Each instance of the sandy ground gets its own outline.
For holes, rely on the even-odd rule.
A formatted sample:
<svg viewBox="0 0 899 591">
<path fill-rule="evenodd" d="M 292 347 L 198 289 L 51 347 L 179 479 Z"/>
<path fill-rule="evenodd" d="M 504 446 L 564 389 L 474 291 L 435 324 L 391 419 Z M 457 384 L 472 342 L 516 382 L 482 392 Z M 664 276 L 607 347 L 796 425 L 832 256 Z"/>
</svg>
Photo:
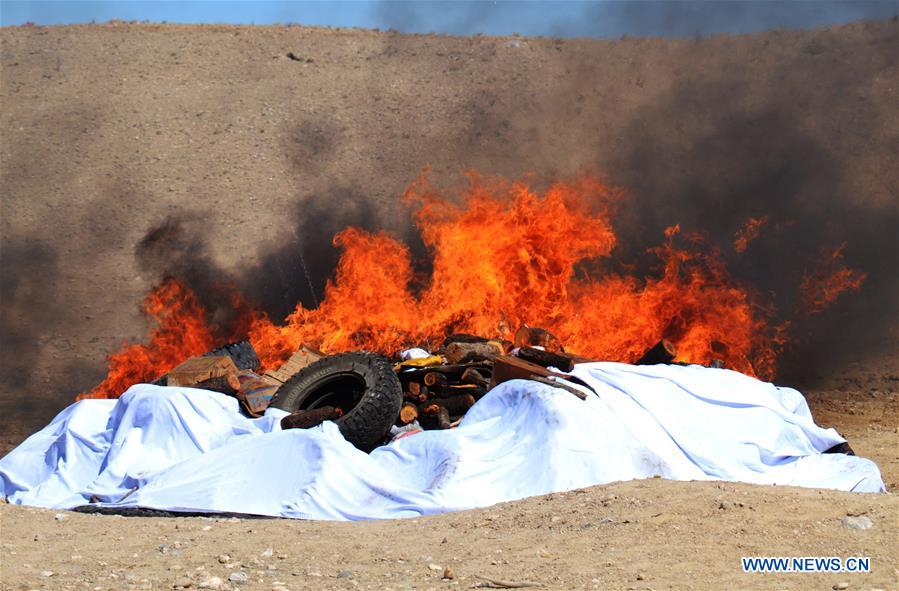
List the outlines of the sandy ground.
<svg viewBox="0 0 899 591">
<path fill-rule="evenodd" d="M 259 589 L 401 589 L 460 589 L 483 583 L 483 579 L 538 583 L 540 588 L 632 590 L 665 589 L 828 589 L 847 581 L 851 590 L 896 589 L 899 584 L 897 520 L 899 501 L 894 495 L 855 494 L 792 488 L 783 489 L 719 482 L 685 483 L 651 480 L 619 483 L 499 505 L 488 509 L 409 520 L 354 523 L 302 522 L 269 519 L 125 517 L 75 514 L 0 505 L 3 526 L 3 589 L 168 589 L 188 581 L 195 587 L 215 576 L 225 581 L 224 588 Z M 865 556 L 871 559 L 871 573 L 789 574 L 745 574 L 741 567 L 741 556 Z M 841 520 L 848 515 L 864 515 L 874 523 L 868 530 L 847 529 Z M 233 573 L 246 573 L 246 582 L 228 583 Z M 454 579 L 441 579 L 447 566 Z"/>
</svg>

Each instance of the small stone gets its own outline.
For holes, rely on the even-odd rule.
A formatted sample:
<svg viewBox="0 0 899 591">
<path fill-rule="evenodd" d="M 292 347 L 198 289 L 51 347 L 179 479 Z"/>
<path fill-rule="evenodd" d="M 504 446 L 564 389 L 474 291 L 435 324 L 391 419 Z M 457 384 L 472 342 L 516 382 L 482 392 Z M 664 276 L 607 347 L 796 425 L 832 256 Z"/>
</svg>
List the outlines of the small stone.
<svg viewBox="0 0 899 591">
<path fill-rule="evenodd" d="M 353 574 L 350 570 L 342 570 L 337 573 L 337 578 L 350 578 L 354 575 Z"/>
<path fill-rule="evenodd" d="M 158 551 L 163 554 L 168 554 L 169 552 L 169 548 L 167 545 L 163 544 L 158 547 Z"/>
<path fill-rule="evenodd" d="M 212 528 L 212 526 L 207 525 L 202 528 L 203 531 L 210 531 Z"/>
<path fill-rule="evenodd" d="M 454 574 L 451 568 L 449 567 L 445 567 L 443 572 L 442 579 L 449 580 L 455 579 L 454 578 Z"/>
<path fill-rule="evenodd" d="M 863 530 L 872 527 L 873 523 L 871 519 L 864 515 L 858 516 L 846 516 L 842 518 L 842 523 L 844 527 L 851 529 L 856 529 Z"/>
<path fill-rule="evenodd" d="M 66 515 L 62 513 L 57 513 L 53 516 L 56 521 L 60 521 L 60 522 L 66 519 Z"/>
<path fill-rule="evenodd" d="M 182 577 L 178 579 L 173 583 L 173 589 L 181 589 L 190 588 L 193 584 L 192 580 L 186 577 Z"/>
<path fill-rule="evenodd" d="M 288 591 L 286 587 L 282 585 L 273 585 L 272 590 L 273 591 Z"/>
<path fill-rule="evenodd" d="M 220 554 L 217 559 L 220 564 L 228 564 L 231 559 L 231 557 L 227 554 Z"/>
<path fill-rule="evenodd" d="M 431 562 L 428 566 L 429 570 L 434 571 L 442 571 L 443 567 L 439 565 L 432 563 Z"/>
<path fill-rule="evenodd" d="M 636 580 L 640 581 L 644 580 L 645 577 L 644 576 L 642 573 L 638 573 L 636 576 Z"/>
<path fill-rule="evenodd" d="M 833 589 L 838 591 L 847 589 L 849 587 L 849 583 L 844 581 L 833 585 L 832 587 Z"/>
<path fill-rule="evenodd" d="M 237 571 L 230 574 L 228 580 L 232 583 L 242 584 L 247 582 L 249 578 L 247 574 L 241 571 Z"/>
<path fill-rule="evenodd" d="M 43 577 L 51 577 L 55 574 L 53 571 L 45 570 L 46 571 L 43 571 L 39 574 Z"/>
<path fill-rule="evenodd" d="M 212 589 L 216 590 L 221 588 L 223 584 L 223 580 L 218 577 L 214 576 L 202 581 L 199 585 L 199 587 L 205 589 Z"/>
<path fill-rule="evenodd" d="M 267 548 L 267 549 L 263 551 L 260 555 L 260 556 L 268 558 L 273 556 L 273 549 L 271 548 Z"/>
</svg>

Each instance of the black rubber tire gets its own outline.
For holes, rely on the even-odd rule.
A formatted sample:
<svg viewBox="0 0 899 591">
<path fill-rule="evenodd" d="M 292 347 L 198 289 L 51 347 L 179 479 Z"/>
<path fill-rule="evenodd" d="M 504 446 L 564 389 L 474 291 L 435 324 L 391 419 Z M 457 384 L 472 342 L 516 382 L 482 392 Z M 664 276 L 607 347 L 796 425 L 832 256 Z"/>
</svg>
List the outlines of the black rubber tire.
<svg viewBox="0 0 899 591">
<path fill-rule="evenodd" d="M 335 421 L 344 437 L 355 446 L 364 451 L 370 451 L 384 441 L 390 428 L 397 419 L 402 403 L 402 387 L 390 361 L 381 355 L 365 352 L 352 352 L 326 357 L 306 367 L 289 379 L 278 391 L 271 403 L 272 407 L 292 412 L 328 405 L 340 407 L 345 414 Z"/>
<path fill-rule="evenodd" d="M 249 341 L 240 341 L 242 342 L 232 343 L 205 353 L 203 356 L 230 356 L 239 370 L 250 370 L 254 371 L 260 366 L 260 361 L 253 347 Z"/>
</svg>

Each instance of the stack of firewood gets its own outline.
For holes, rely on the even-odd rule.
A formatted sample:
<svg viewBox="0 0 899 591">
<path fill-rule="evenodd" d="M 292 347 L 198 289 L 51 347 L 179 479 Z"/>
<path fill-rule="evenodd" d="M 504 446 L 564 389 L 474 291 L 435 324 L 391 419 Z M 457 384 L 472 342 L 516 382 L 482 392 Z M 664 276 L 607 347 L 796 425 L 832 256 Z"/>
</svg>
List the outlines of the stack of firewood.
<svg viewBox="0 0 899 591">
<path fill-rule="evenodd" d="M 399 415 L 398 424 L 405 425 L 417 420 L 424 429 L 444 429 L 452 427 L 490 388 L 493 371 L 493 361 L 504 353 L 501 345 L 492 343 L 453 343 L 445 352 L 447 361 L 425 366 L 399 366 L 398 373 L 403 389 L 404 402 Z M 457 353 L 464 353 L 468 356 L 463 363 Z"/>
</svg>

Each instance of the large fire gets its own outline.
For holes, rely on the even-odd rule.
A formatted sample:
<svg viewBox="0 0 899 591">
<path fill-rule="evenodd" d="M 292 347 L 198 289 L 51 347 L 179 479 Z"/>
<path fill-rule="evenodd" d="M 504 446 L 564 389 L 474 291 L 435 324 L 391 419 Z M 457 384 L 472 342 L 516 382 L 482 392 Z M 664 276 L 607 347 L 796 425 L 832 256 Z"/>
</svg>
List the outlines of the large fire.
<svg viewBox="0 0 899 591">
<path fill-rule="evenodd" d="M 386 233 L 347 228 L 333 238 L 343 252 L 320 306 L 310 310 L 300 305 L 280 324 L 236 301 L 245 333 L 224 335 L 228 340 L 248 336 L 266 367 L 277 366 L 303 343 L 328 353 L 364 349 L 390 354 L 415 344 L 433 348 L 448 334 L 457 331 L 507 339 L 523 323 L 548 329 L 557 335 L 568 351 L 596 359 L 631 362 L 663 337 L 676 343 L 679 361 L 705 364 L 715 358 L 744 373 L 770 379 L 786 325 L 772 326 L 769 309 L 759 304 L 751 290 L 730 278 L 719 255 L 696 235 L 688 235 L 675 225 L 667 229 L 661 245 L 651 251 L 658 261 L 657 270 L 645 277 L 608 270 L 617 239 L 610 220 L 624 193 L 592 175 L 554 184 L 540 195 L 523 182 L 487 181 L 473 174 L 461 195 L 442 195 L 422 176 L 404 194 L 433 262 L 429 277 L 415 276 L 409 247 Z M 85 397 L 115 397 L 131 384 L 154 379 L 181 361 L 216 346 L 203 309 L 185 286 L 170 278 L 148 296 L 144 308 L 159 324 L 146 345 L 129 345 L 109 358 L 109 377 Z M 814 305 L 828 305 L 835 297 L 834 278 L 826 275 L 823 288 L 809 288 Z M 742 252 L 767 219 L 751 220 L 736 249 Z M 848 277 L 860 285 L 863 273 Z"/>
</svg>

